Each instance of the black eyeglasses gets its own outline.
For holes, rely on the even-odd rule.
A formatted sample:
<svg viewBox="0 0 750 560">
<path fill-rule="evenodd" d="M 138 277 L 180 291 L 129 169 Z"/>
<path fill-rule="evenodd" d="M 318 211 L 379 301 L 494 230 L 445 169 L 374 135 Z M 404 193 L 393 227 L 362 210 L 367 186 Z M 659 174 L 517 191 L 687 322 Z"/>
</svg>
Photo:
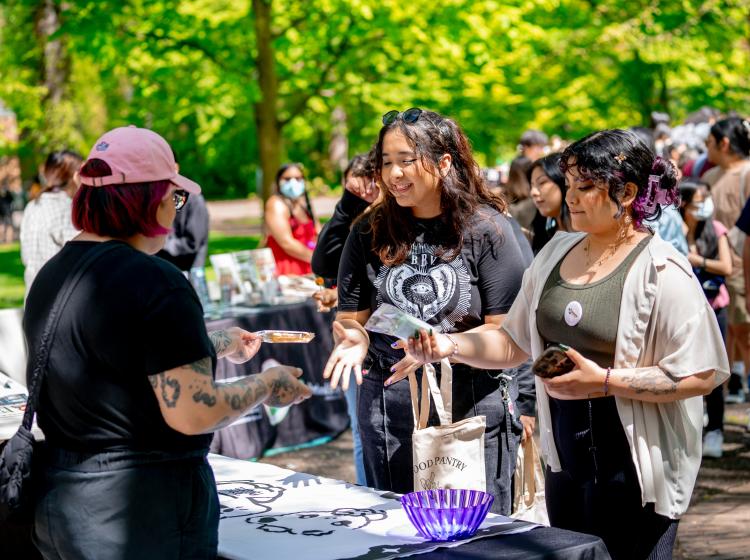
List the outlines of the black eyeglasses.
<svg viewBox="0 0 750 560">
<path fill-rule="evenodd" d="M 177 190 L 173 192 L 173 200 L 175 207 L 175 209 L 179 211 L 183 208 L 187 201 L 190 194 L 184 190 Z"/>
<path fill-rule="evenodd" d="M 406 124 L 411 124 L 417 121 L 424 110 L 414 107 L 409 109 L 408 109 L 402 113 L 396 110 L 391 110 L 383 115 L 382 120 L 383 125 L 389 125 L 391 124 L 400 117 Z"/>
</svg>

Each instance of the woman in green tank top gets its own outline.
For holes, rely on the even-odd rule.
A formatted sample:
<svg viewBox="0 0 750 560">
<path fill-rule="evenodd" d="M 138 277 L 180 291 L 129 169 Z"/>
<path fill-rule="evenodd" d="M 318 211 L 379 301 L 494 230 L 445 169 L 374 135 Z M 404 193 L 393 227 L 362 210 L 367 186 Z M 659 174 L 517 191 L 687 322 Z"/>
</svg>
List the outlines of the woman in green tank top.
<svg viewBox="0 0 750 560">
<path fill-rule="evenodd" d="M 537 358 L 548 343 L 562 344 L 575 364 L 573 371 L 551 379 L 536 379 L 541 451 L 547 463 L 546 498 L 551 525 L 600 535 L 614 559 L 671 558 L 679 517 L 687 508 L 700 464 L 702 397 L 728 377 L 728 363 L 717 323 L 686 259 L 644 226 L 644 221 L 660 217 L 661 206 L 679 202 L 675 166 L 655 155 L 634 133 L 618 129 L 593 133 L 571 145 L 562 153 L 561 166 L 567 181 L 566 200 L 574 233 L 558 233 L 538 255 L 524 277 L 522 289 L 499 330 L 448 335 L 423 333 L 405 345 L 411 359 L 430 364 L 446 357 L 476 367 L 508 368 L 530 357 Z M 396 376 L 404 367 L 396 364 Z"/>
</svg>

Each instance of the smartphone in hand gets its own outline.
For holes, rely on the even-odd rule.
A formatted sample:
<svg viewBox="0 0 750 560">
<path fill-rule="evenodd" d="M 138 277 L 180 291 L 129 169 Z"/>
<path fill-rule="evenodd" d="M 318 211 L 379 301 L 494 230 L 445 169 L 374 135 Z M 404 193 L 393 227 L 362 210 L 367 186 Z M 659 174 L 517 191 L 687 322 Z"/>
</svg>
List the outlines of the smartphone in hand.
<svg viewBox="0 0 750 560">
<path fill-rule="evenodd" d="M 557 345 L 551 345 L 543 351 L 541 355 L 535 360 L 532 366 L 532 370 L 534 374 L 543 378 L 552 378 L 570 372 L 575 368 L 575 364 L 567 355 L 564 349 Z"/>
</svg>

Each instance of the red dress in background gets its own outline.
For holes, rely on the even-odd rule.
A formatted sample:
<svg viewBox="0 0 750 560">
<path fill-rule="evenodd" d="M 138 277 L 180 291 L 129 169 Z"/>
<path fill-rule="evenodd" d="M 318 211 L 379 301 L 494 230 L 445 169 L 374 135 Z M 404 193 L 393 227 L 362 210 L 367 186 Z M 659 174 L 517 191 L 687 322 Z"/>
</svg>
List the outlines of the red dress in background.
<svg viewBox="0 0 750 560">
<path fill-rule="evenodd" d="M 311 264 L 289 255 L 281 247 L 272 236 L 269 235 L 267 242 L 268 247 L 272 250 L 276 263 L 276 275 L 298 275 L 307 274 L 312 273 Z M 315 224 L 313 220 L 309 220 L 305 223 L 301 223 L 294 217 L 290 217 L 290 224 L 293 237 L 311 250 L 315 247 L 317 236 L 315 229 Z"/>
</svg>

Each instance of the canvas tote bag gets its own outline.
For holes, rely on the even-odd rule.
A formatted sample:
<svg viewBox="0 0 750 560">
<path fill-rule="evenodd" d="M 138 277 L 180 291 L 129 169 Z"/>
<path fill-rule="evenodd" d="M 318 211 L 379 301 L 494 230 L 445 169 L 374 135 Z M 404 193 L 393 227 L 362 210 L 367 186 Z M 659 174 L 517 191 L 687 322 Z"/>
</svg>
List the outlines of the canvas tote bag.
<svg viewBox="0 0 750 560">
<path fill-rule="evenodd" d="M 545 476 L 534 438 L 530 436 L 519 448 L 517 458 L 514 479 L 513 511 L 511 517 L 549 526 L 549 519 L 546 506 L 545 491 Z"/>
<path fill-rule="evenodd" d="M 409 381 L 415 427 L 413 434 L 413 457 L 414 491 L 442 488 L 468 489 L 486 491 L 484 448 L 484 437 L 487 419 L 483 416 L 476 416 L 452 423 L 452 368 L 448 360 L 444 358 L 441 362 L 441 384 L 438 388 L 434 365 L 426 364 L 423 368 L 420 407 L 418 384 L 414 373 L 409 373 Z M 440 426 L 427 427 L 431 400 L 433 400 L 440 420 Z"/>
</svg>

